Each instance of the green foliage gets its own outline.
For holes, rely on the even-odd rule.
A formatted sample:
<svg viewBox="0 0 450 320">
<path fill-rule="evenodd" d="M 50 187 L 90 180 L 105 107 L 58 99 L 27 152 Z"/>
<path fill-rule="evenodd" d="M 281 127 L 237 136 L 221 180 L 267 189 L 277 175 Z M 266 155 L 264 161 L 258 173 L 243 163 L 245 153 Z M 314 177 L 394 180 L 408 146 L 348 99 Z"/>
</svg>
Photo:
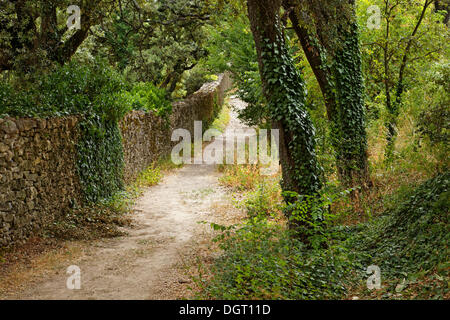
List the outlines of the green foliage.
<svg viewBox="0 0 450 320">
<path fill-rule="evenodd" d="M 109 28 L 105 28 L 104 35 L 105 47 L 109 48 L 110 55 L 109 56 L 110 63 L 115 64 L 120 71 L 124 71 L 128 67 L 130 63 L 136 56 L 137 47 L 136 43 L 139 39 L 137 34 L 133 32 L 133 27 L 130 23 L 126 21 L 126 16 L 132 16 L 132 12 L 128 7 L 124 10 L 122 10 L 122 15 L 115 13 L 112 15 Z"/>
<path fill-rule="evenodd" d="M 276 217 L 281 208 L 279 204 L 280 200 L 280 196 L 281 192 L 279 182 L 275 179 L 265 179 L 257 185 L 255 189 L 249 192 L 245 195 L 245 199 L 243 202 L 240 198 L 238 201 L 237 207 L 246 209 L 247 213 L 250 218 L 257 218 L 265 219 L 269 217 Z"/>
<path fill-rule="evenodd" d="M 448 152 L 450 121 L 450 114 L 449 110 L 450 100 L 449 96 L 450 88 L 450 63 L 438 64 L 428 72 L 427 77 L 428 81 L 424 90 L 425 92 L 426 105 L 420 113 L 417 126 L 422 136 L 428 138 L 429 142 L 433 148 L 435 153 L 440 153 L 440 157 L 448 164 Z"/>
<path fill-rule="evenodd" d="M 197 65 L 193 70 L 187 71 L 185 80 L 184 81 L 184 86 L 186 90 L 186 96 L 189 96 L 197 91 L 206 83 L 217 79 L 212 79 L 212 76 L 210 72 L 203 63 Z"/>
<path fill-rule="evenodd" d="M 289 15 L 295 32 L 297 36 L 296 43 L 300 42 L 304 52 L 297 55 L 300 67 L 312 68 L 314 80 L 307 79 L 308 89 L 313 89 L 314 99 L 308 99 L 312 110 L 325 103 L 328 123 L 324 126 L 323 119 L 325 112 L 319 115 L 316 109 L 313 115 L 314 124 L 319 128 L 320 147 L 319 151 L 320 159 L 325 161 L 326 172 L 332 173 L 334 168 L 330 165 L 331 161 L 335 160 L 339 178 L 344 185 L 349 187 L 363 184 L 368 179 L 367 160 L 367 136 L 365 130 L 363 77 L 361 67 L 361 56 L 359 48 L 359 34 L 355 16 L 355 2 L 330 0 L 325 3 L 297 1 L 285 1 L 284 6 L 287 11 L 291 5 L 293 10 Z M 317 99 L 317 90 L 321 93 L 322 97 Z M 302 61 L 308 59 L 309 65 Z"/>
<path fill-rule="evenodd" d="M 238 111 L 239 117 L 242 121 L 250 126 L 254 126 L 257 125 L 261 127 L 265 127 L 270 126 L 268 106 L 266 100 L 262 94 L 262 84 L 259 71 L 252 70 L 244 72 L 238 85 L 239 90 L 238 91 L 239 97 L 247 104 L 246 108 Z"/>
<path fill-rule="evenodd" d="M 42 111 L 39 105 L 34 102 L 33 95 L 29 90 L 29 94 L 24 94 L 24 92 L 17 91 L 10 83 L 6 82 L 0 82 L 0 117 L 8 115 L 13 116 L 32 116 L 41 113 Z M 34 91 L 34 87 L 30 89 Z"/>
<path fill-rule="evenodd" d="M 341 34 L 342 43 L 335 53 L 332 66 L 333 74 L 332 86 L 337 104 L 335 114 L 331 115 L 332 120 L 331 127 L 331 138 L 335 150 L 338 172 L 343 183 L 347 186 L 353 186 L 360 185 L 366 177 L 367 169 L 367 138 L 365 122 L 364 97 L 364 91 L 363 78 L 361 66 L 361 55 L 359 45 L 359 34 L 357 25 L 354 23 L 346 30 L 338 27 Z"/>
<path fill-rule="evenodd" d="M 331 185 L 324 189 L 320 197 L 310 197 L 292 194 L 288 197 L 298 199 L 294 204 L 289 204 L 289 210 L 300 216 L 300 212 L 308 214 L 302 215 L 315 228 L 309 228 L 308 241 L 301 241 L 291 230 L 287 230 L 278 220 L 281 206 L 280 187 L 277 180 L 266 177 L 237 203 L 237 207 L 246 209 L 249 218 L 243 224 L 228 227 L 212 224 L 213 229 L 219 233 L 215 240 L 223 251 L 223 255 L 216 260 L 212 270 L 213 278 L 209 281 L 199 278 L 194 279 L 202 290 L 199 298 L 214 299 L 334 299 L 342 297 L 348 284 L 353 282 L 353 278 L 362 267 L 351 251 L 344 247 L 340 240 L 346 238 L 345 229 L 333 227 L 337 217 L 327 213 L 325 209 L 334 201 L 347 196 L 348 192 L 336 192 Z"/>
<path fill-rule="evenodd" d="M 301 235 L 305 242 L 313 248 L 318 249 L 325 247 L 334 240 L 339 239 L 339 232 L 332 229 L 339 217 L 339 214 L 334 214 L 330 212 L 330 206 L 337 200 L 346 198 L 352 190 L 338 191 L 332 190 L 332 185 L 328 185 L 321 190 L 319 195 L 309 196 L 311 195 L 300 195 L 294 192 L 284 192 L 286 198 L 291 200 L 283 210 L 290 212 L 289 220 L 299 227 L 294 231 Z"/>
<path fill-rule="evenodd" d="M 210 23 L 215 2 L 196 0 L 174 0 L 172 1 L 141 1 L 137 7 L 135 1 L 126 1 L 120 2 L 113 12 L 112 19 L 109 19 L 93 32 L 98 37 L 104 40 L 99 51 L 112 62 L 118 65 L 126 74 L 128 78 L 143 82 L 151 82 L 173 94 L 181 83 L 184 72 L 191 69 L 208 54 L 203 45 L 206 38 L 203 27 Z"/>
<path fill-rule="evenodd" d="M 167 98 L 167 94 L 165 90 L 156 87 L 151 83 L 136 83 L 133 87 L 126 95 L 131 105 L 134 110 L 143 110 L 147 112 L 154 111 L 158 116 L 162 116 L 167 117 L 172 111 L 172 106 L 171 102 Z"/>
<path fill-rule="evenodd" d="M 351 253 L 340 245 L 331 245 L 326 249 L 313 249 L 292 236 L 290 232 L 277 224 L 261 217 L 253 218 L 234 232 L 229 228 L 215 228 L 223 233 L 217 238 L 224 253 L 216 262 L 212 270 L 214 277 L 211 281 L 207 282 L 202 279 L 196 279 L 203 290 L 200 298 L 227 299 L 284 299 L 292 300 L 339 299 L 345 292 L 345 287 L 350 279 L 353 271 L 360 270 L 361 266 L 356 261 Z"/>
<path fill-rule="evenodd" d="M 311 116 L 312 121 L 316 130 L 317 154 L 318 159 L 324 171 L 324 176 L 330 176 L 336 172 L 336 163 L 335 154 L 332 143 L 331 134 L 331 128 L 329 119 L 327 115 L 327 111 L 324 98 L 319 84 L 316 78 L 313 70 L 308 62 L 304 52 L 298 46 L 298 38 L 293 37 L 289 37 L 291 50 L 294 51 L 294 60 L 296 64 L 296 68 L 302 71 L 303 79 L 304 77 L 307 92 L 306 103 L 307 108 Z"/>
<path fill-rule="evenodd" d="M 249 125 L 260 125 L 268 120 L 268 113 L 267 104 L 262 93 L 262 85 L 258 66 L 256 49 L 253 37 L 247 16 L 242 12 L 234 16 L 231 12 L 225 10 L 219 25 L 207 28 L 209 39 L 207 46 L 209 54 L 206 64 L 209 69 L 216 73 L 227 71 L 232 73 L 234 82 L 238 90 L 238 94 L 241 99 L 249 105 L 242 110 L 238 110 L 239 118 Z"/>
<path fill-rule="evenodd" d="M 389 81 L 391 94 L 395 88 L 393 86 L 397 81 L 399 70 L 407 44 L 406 40 L 410 38 L 425 1 L 400 1 L 397 6 L 395 2 L 391 2 L 389 8 L 393 7 L 389 18 L 390 29 L 387 37 L 387 15 L 385 11 L 386 5 L 383 0 L 361 0 L 358 9 L 358 18 L 361 31 L 363 66 L 370 113 L 375 117 L 385 111 L 386 93 L 384 79 Z M 417 85 L 415 76 L 419 68 L 439 59 L 440 56 L 448 50 L 448 28 L 443 24 L 437 22 L 441 19 L 440 15 L 434 13 L 431 7 L 426 13 L 417 35 L 412 38 L 413 42 L 404 81 L 406 91 Z M 367 8 L 372 5 L 378 5 L 381 9 L 381 27 L 377 29 L 367 29 L 367 22 L 370 16 L 367 12 Z M 389 70 L 384 69 L 384 54 L 388 56 Z"/>
<path fill-rule="evenodd" d="M 7 69 L 25 76 L 49 69 L 55 65 L 69 62 L 76 53 L 82 51 L 85 55 L 106 58 L 110 64 L 133 79 L 160 84 L 168 77 L 170 83 L 169 92 L 180 81 L 181 75 L 207 53 L 202 45 L 205 38 L 202 27 L 210 22 L 211 16 L 217 5 L 217 1 L 189 0 L 151 1 L 136 0 L 112 1 L 94 0 L 90 1 L 74 0 L 24 0 L 19 3 L 15 1 L 0 1 L 0 50 L 2 54 L 0 61 L 0 73 Z M 68 16 L 66 12 L 69 5 L 78 5 L 82 13 L 81 30 L 68 30 L 66 24 Z"/>
<path fill-rule="evenodd" d="M 410 113 L 412 104 L 417 104 L 416 109 L 421 107 L 417 100 L 418 96 L 410 91 L 419 91 L 428 84 L 422 81 L 421 74 L 428 71 L 435 62 L 448 60 L 449 49 L 448 42 L 449 29 L 442 21 L 442 15 L 434 10 L 434 1 L 413 1 L 409 0 L 394 2 L 361 0 L 358 9 L 359 24 L 362 30 L 361 34 L 363 65 L 366 87 L 368 113 L 372 121 L 371 125 L 377 125 L 375 120 L 380 119 L 385 122 L 387 141 L 385 160 L 390 163 L 396 156 L 396 136 L 401 130 L 401 122 Z M 366 11 L 369 5 L 378 5 L 381 9 L 381 28 L 368 30 L 366 26 L 369 17 Z"/>
<path fill-rule="evenodd" d="M 271 120 L 281 123 L 285 135 L 289 136 L 288 147 L 292 163 L 284 163 L 283 165 L 289 168 L 291 183 L 283 179 L 282 186 L 284 191 L 294 191 L 306 195 L 312 195 L 318 192 L 321 187 L 322 170 L 316 159 L 315 140 L 315 130 L 306 107 L 306 94 L 304 81 L 300 73 L 295 67 L 292 59 L 284 44 L 282 33 L 279 29 L 274 43 L 267 39 L 262 39 L 261 58 L 264 66 L 262 72 L 267 92 L 270 115 Z"/>
<path fill-rule="evenodd" d="M 19 79 L 18 84 L 3 84 L 0 88 L 0 96 L 2 100 L 0 115 L 7 115 L 15 117 L 46 117 L 72 115 L 96 114 L 105 119 L 116 121 L 124 116 L 130 109 L 130 105 L 124 102 L 122 92 L 128 88 L 123 78 L 112 69 L 100 61 L 87 65 L 83 65 L 74 61 L 57 68 L 53 72 L 43 75 L 41 80 L 32 83 L 24 82 Z"/>
<path fill-rule="evenodd" d="M 450 258 L 450 253 L 448 246 L 450 239 L 449 218 L 450 200 L 449 193 L 450 173 L 446 172 L 424 183 L 414 191 L 400 197 L 384 215 L 370 223 L 359 227 L 356 234 L 348 240 L 347 246 L 356 251 L 365 252 L 370 255 L 362 262 L 367 265 L 374 264 L 380 266 L 382 272 L 385 277 L 396 278 L 407 278 L 421 272 L 428 273 L 434 271 L 436 267 L 447 265 Z M 449 277 L 448 270 L 443 272 Z"/>
<path fill-rule="evenodd" d="M 97 203 L 109 199 L 117 192 L 123 189 L 123 148 L 121 136 L 117 121 L 103 120 L 95 115 L 87 117 L 80 125 L 81 136 L 77 146 L 78 155 L 77 158 L 77 170 L 86 201 L 90 203 Z"/>
<path fill-rule="evenodd" d="M 91 0 L 93 1 L 71 0 L 24 0 L 19 2 L 9 0 L 0 2 L 0 50 L 2 54 L 0 61 L 0 73 L 7 69 L 23 76 L 31 76 L 44 70 L 48 70 L 55 66 L 69 62 L 73 55 L 90 34 L 88 29 L 102 22 L 116 5 L 116 1 Z M 76 31 L 67 29 L 67 8 L 71 5 L 78 5 L 83 15 L 81 29 Z"/>
<path fill-rule="evenodd" d="M 158 115 L 167 118 L 172 110 L 172 105 L 166 98 L 165 90 L 157 88 L 149 83 L 137 83 L 131 90 L 108 95 L 103 93 L 95 98 L 94 103 L 93 113 L 86 116 L 80 126 L 82 133 L 78 146 L 78 172 L 86 201 L 95 203 L 109 199 L 117 192 L 123 189 L 123 148 L 121 135 L 118 122 L 130 108 L 139 110 L 154 111 Z M 115 87 L 109 83 L 105 86 L 107 91 Z"/>
<path fill-rule="evenodd" d="M 347 196 L 349 191 L 335 192 L 331 186 L 318 198 L 298 196 L 298 200 L 293 205 L 296 216 L 309 225 L 307 241 L 301 241 L 277 222 L 267 217 L 263 210 L 258 216 L 253 216 L 241 226 L 226 227 L 214 225 L 214 229 L 220 233 L 216 240 L 223 251 L 223 255 L 217 259 L 212 269 L 214 277 L 208 281 L 200 278 L 195 279 L 202 289 L 200 298 L 227 299 L 342 299 L 350 293 L 346 289 L 355 288 L 361 283 L 365 286 L 367 276 L 365 272 L 369 265 L 378 265 L 381 269 L 382 284 L 385 289 L 394 291 L 395 287 L 403 278 L 407 279 L 406 284 L 411 285 L 423 283 L 424 277 L 431 275 L 440 281 L 427 285 L 425 298 L 438 293 L 437 298 L 448 295 L 449 289 L 444 280 L 449 279 L 448 263 L 450 256 L 448 248 L 449 236 L 449 172 L 427 181 L 415 190 L 408 190 L 407 194 L 399 194 L 389 210 L 382 216 L 366 223 L 352 228 L 336 226 L 336 216 L 328 214 L 326 208 L 333 202 Z M 263 200 L 259 208 L 265 207 Z M 314 213 L 305 215 L 305 211 Z M 256 208 L 253 204 L 248 209 Z"/>
</svg>

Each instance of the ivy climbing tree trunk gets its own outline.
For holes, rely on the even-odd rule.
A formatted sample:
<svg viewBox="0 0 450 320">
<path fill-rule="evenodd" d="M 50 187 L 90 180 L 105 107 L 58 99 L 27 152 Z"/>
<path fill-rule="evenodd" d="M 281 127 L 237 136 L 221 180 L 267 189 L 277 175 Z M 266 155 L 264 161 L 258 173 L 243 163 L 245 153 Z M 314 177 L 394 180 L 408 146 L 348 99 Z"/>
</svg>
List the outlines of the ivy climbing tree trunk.
<svg viewBox="0 0 450 320">
<path fill-rule="evenodd" d="M 338 33 L 343 45 L 336 50 L 333 63 L 333 80 L 336 90 L 336 95 L 337 105 L 335 118 L 332 123 L 334 144 L 336 149 L 336 156 L 338 172 L 344 184 L 351 187 L 356 186 L 366 187 L 370 181 L 368 169 L 367 142 L 367 136 L 365 124 L 364 91 L 361 55 L 359 45 L 359 36 L 357 24 L 354 22 L 350 24 L 348 29 L 341 26 L 338 27 Z"/>
<path fill-rule="evenodd" d="M 336 164 L 339 176 L 344 185 L 351 187 L 358 186 L 366 187 L 370 182 L 367 155 L 367 137 L 365 125 L 363 92 L 364 93 L 363 79 L 361 67 L 362 63 L 359 45 L 359 35 L 355 15 L 354 1 L 329 0 L 320 2 L 313 0 L 283 0 L 283 5 L 287 12 L 310 65 L 320 86 L 326 104 L 328 118 L 331 124 L 332 132 L 332 142 L 336 155 Z"/>
<path fill-rule="evenodd" d="M 292 191 L 302 195 L 315 196 L 321 187 L 321 169 L 317 161 L 315 150 L 315 131 L 311 120 L 305 106 L 305 82 L 296 68 L 286 46 L 279 14 L 282 0 L 247 0 L 248 12 L 257 50 L 259 66 L 263 87 L 263 92 L 268 102 L 270 116 L 273 122 L 273 127 L 280 130 L 280 159 L 282 167 L 282 187 L 284 191 Z"/>
</svg>

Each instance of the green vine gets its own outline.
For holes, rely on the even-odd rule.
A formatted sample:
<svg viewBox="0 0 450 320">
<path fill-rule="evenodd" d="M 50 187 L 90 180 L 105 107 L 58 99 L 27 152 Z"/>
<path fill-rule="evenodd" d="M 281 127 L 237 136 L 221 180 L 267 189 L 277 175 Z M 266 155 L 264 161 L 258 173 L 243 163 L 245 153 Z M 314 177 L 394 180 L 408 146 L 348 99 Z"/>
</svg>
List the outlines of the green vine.
<svg viewBox="0 0 450 320">
<path fill-rule="evenodd" d="M 77 170 L 84 195 L 85 200 L 90 203 L 97 203 L 109 198 L 124 187 L 123 182 L 123 176 L 124 156 L 123 151 L 122 138 L 117 121 L 105 120 L 96 115 L 92 115 L 85 118 L 79 125 L 81 136 L 77 148 L 78 153 L 77 160 Z"/>
<path fill-rule="evenodd" d="M 364 87 L 361 66 L 361 54 L 358 39 L 358 28 L 356 24 L 352 24 L 347 30 L 341 30 L 345 28 L 340 26 L 341 44 L 336 50 L 332 68 L 333 72 L 332 77 L 332 86 L 337 103 L 335 113 L 332 120 L 332 142 L 335 148 L 338 172 L 345 185 L 353 185 L 366 175 L 367 171 L 367 138 L 365 126 L 364 93 Z"/>
<path fill-rule="evenodd" d="M 322 170 L 318 163 L 315 151 L 315 130 L 306 106 L 306 85 L 300 73 L 296 68 L 292 59 L 284 43 L 284 38 L 281 31 L 277 25 L 277 34 L 275 40 L 263 39 L 261 45 L 261 56 L 263 63 L 263 75 L 267 94 L 270 116 L 273 121 L 278 122 L 285 128 L 284 133 L 291 159 L 288 164 L 285 159 L 283 165 L 288 167 L 283 169 L 288 171 L 290 176 L 288 182 L 284 173 L 282 185 L 284 191 L 294 191 L 304 195 L 314 195 L 321 189 Z"/>
</svg>

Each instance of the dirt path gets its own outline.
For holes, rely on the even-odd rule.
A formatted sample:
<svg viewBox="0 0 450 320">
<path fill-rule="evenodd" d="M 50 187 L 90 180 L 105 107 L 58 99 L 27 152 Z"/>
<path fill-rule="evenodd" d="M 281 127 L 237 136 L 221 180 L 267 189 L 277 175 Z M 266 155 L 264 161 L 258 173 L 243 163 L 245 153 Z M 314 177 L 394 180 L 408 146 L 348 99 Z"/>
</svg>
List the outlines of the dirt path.
<svg viewBox="0 0 450 320">
<path fill-rule="evenodd" d="M 218 180 L 220 175 L 214 165 L 188 165 L 168 176 L 157 186 L 148 189 L 136 204 L 133 217 L 136 227 L 128 230 L 128 236 L 114 239 L 98 241 L 92 244 L 81 258 L 73 260 L 66 266 L 57 268 L 43 280 L 38 281 L 23 292 L 14 297 L 18 299 L 174 299 L 183 296 L 190 279 L 181 272 L 182 261 L 187 258 L 195 258 L 201 243 L 206 239 L 209 227 L 199 224 L 200 221 L 221 222 L 234 219 L 232 210 L 217 210 L 217 208 L 231 207 L 226 191 L 220 187 Z M 77 265 L 81 271 L 81 290 L 67 290 L 66 281 L 69 276 L 66 272 L 68 265 Z M 232 110 L 230 123 L 227 131 L 243 127 Z M 233 98 L 230 103 L 240 109 L 243 105 L 242 101 Z"/>
</svg>

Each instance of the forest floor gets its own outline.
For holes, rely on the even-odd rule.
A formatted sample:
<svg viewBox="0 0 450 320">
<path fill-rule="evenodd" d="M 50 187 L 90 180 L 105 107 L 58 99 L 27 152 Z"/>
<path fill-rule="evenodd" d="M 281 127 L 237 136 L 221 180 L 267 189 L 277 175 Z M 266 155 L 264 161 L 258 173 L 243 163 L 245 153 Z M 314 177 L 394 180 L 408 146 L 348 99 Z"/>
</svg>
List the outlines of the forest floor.
<svg viewBox="0 0 450 320">
<path fill-rule="evenodd" d="M 187 165 L 166 176 L 159 185 L 148 188 L 136 202 L 132 214 L 132 227 L 125 227 L 126 236 L 89 242 L 68 242 L 63 247 L 41 254 L 34 255 L 26 265 L 16 266 L 7 276 L 7 283 L 1 284 L 6 279 L 0 279 L 0 299 L 169 299 L 188 298 L 195 294 L 195 284 L 191 281 L 198 271 L 198 266 L 212 262 L 219 252 L 211 240 L 214 236 L 210 223 L 229 225 L 237 223 L 244 217 L 244 213 L 234 207 L 230 195 L 219 183 L 220 174 L 215 165 Z M 81 290 L 69 290 L 66 285 L 68 277 L 67 268 L 72 265 L 79 266 L 81 273 Z M 222 138 L 226 140 L 228 132 L 245 127 L 238 119 L 235 112 L 231 111 L 230 122 Z M 243 102 L 232 97 L 229 104 L 234 108 L 243 108 Z"/>
</svg>

